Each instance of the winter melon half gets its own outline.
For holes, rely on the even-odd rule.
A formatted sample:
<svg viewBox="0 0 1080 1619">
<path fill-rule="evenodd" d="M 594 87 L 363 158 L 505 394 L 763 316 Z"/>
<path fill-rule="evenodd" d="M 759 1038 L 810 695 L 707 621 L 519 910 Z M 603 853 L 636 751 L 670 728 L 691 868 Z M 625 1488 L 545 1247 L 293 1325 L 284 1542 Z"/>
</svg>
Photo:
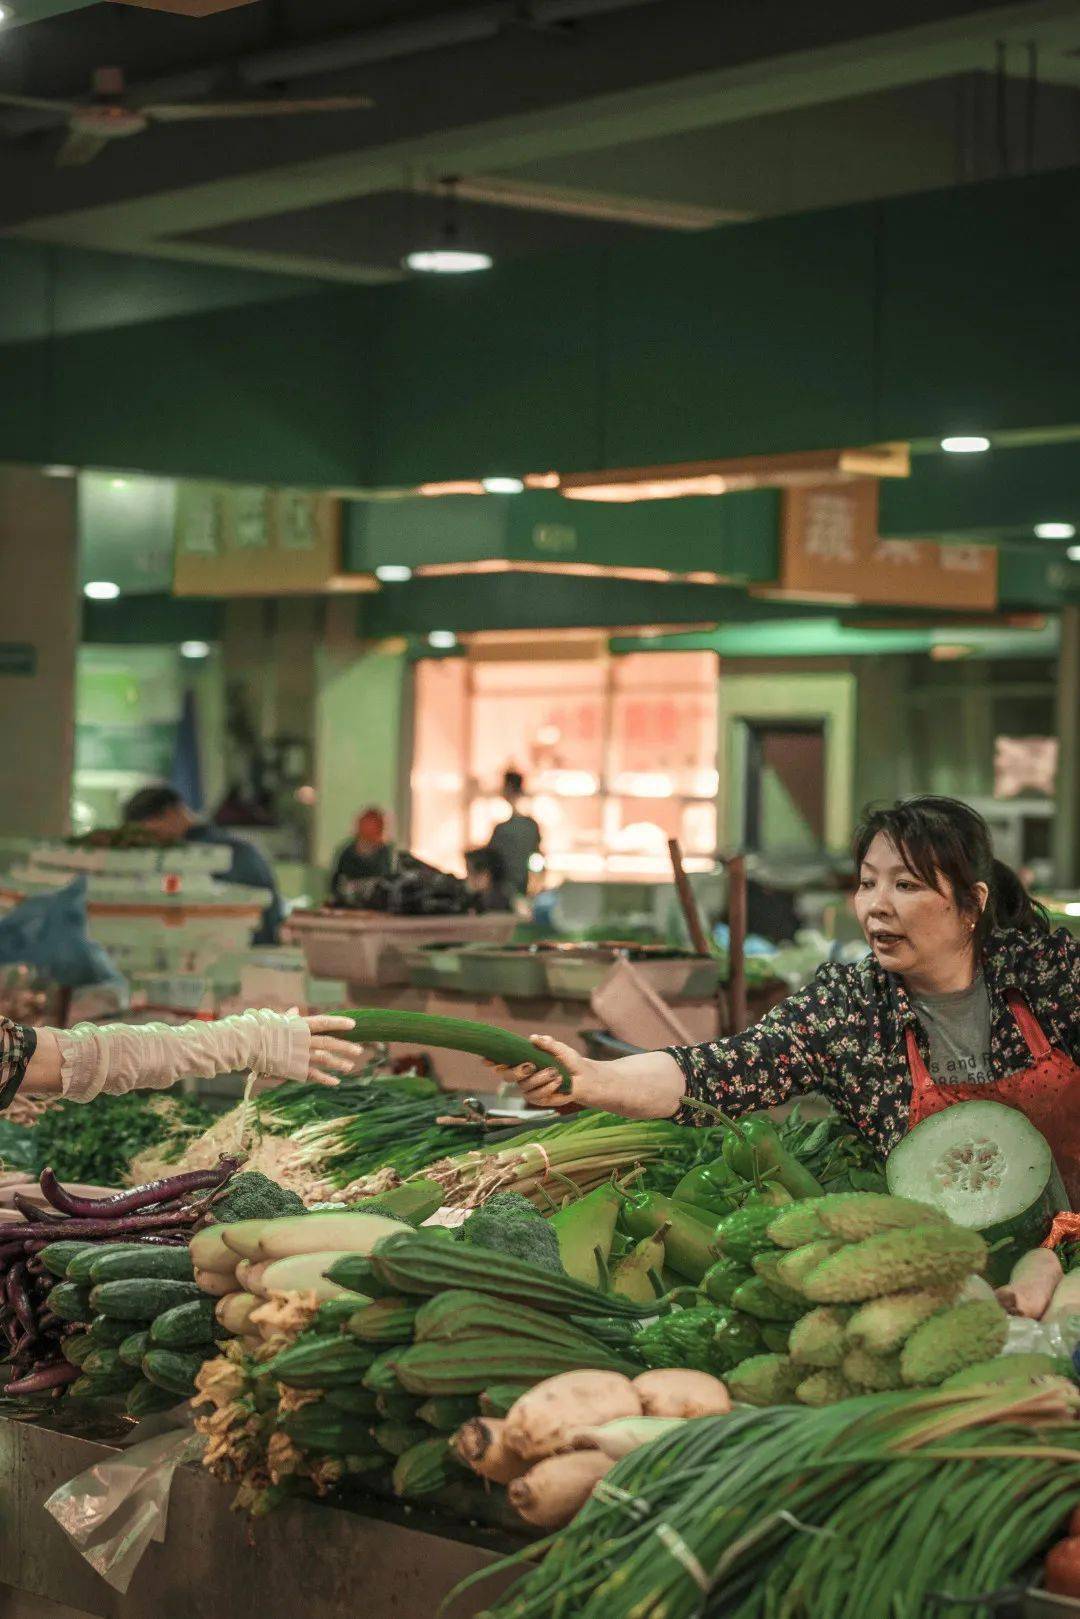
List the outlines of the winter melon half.
<svg viewBox="0 0 1080 1619">
<path fill-rule="evenodd" d="M 956 1103 L 922 1121 L 893 1150 L 885 1164 L 889 1193 L 936 1206 L 957 1225 L 980 1231 L 990 1248 L 989 1279 L 997 1285 L 1005 1282 L 1018 1256 L 1044 1241 L 1054 1213 L 1069 1205 L 1046 1138 L 1017 1110 L 992 1101 Z"/>
</svg>

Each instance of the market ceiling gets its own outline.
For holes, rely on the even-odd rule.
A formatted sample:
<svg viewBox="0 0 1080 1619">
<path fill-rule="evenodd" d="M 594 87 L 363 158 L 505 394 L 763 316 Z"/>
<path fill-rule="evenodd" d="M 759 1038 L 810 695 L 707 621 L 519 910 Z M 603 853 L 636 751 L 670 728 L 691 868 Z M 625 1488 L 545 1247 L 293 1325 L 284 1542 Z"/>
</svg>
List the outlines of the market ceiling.
<svg viewBox="0 0 1080 1619">
<path fill-rule="evenodd" d="M 440 227 L 445 177 L 457 176 L 459 231 L 498 258 L 680 231 L 1080 162 L 1080 15 L 1074 0 L 972 5 L 955 0 L 844 0 L 827 7 L 761 0 L 718 6 L 714 0 L 396 0 L 251 0 L 201 19 L 144 8 L 206 0 L 143 0 L 92 5 L 66 0 L 13 0 L 18 24 L 0 35 L 0 90 L 38 97 L 83 98 L 97 67 L 122 68 L 132 103 L 370 95 L 371 110 L 163 125 L 114 141 L 87 165 L 57 166 L 65 120 L 45 109 L 0 111 L 5 183 L 0 201 L 0 230 L 41 240 L 361 283 L 396 279 L 402 254 Z M 1006 72 L 1005 120 L 994 76 Z"/>
</svg>

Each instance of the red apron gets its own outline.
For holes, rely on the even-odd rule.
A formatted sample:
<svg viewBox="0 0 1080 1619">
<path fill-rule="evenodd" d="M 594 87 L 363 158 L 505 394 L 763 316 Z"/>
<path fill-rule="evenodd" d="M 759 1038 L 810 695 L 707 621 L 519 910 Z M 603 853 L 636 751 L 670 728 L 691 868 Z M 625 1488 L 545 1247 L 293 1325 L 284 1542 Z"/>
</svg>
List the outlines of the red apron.
<svg viewBox="0 0 1080 1619">
<path fill-rule="evenodd" d="M 997 1082 L 940 1086 L 933 1081 L 920 1052 L 912 1026 L 905 1031 L 912 1086 L 908 1125 L 910 1129 L 932 1114 L 959 1102 L 990 1100 L 1018 1109 L 1043 1135 L 1049 1143 L 1073 1208 L 1080 1209 L 1080 1067 L 1065 1053 L 1053 1048 L 1030 1009 L 1017 992 L 1007 995 L 1008 1004 L 1033 1058 L 1030 1066 Z"/>
</svg>

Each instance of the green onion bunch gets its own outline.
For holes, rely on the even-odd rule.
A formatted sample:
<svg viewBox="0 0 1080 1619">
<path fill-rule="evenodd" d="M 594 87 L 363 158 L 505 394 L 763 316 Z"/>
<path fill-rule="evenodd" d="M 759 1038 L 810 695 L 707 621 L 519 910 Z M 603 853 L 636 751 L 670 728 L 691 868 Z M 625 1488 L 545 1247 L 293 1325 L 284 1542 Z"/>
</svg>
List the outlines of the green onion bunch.
<svg viewBox="0 0 1080 1619">
<path fill-rule="evenodd" d="M 956 1619 L 984 1619 L 990 1610 L 975 1599 L 1013 1585 L 1067 1519 L 1080 1491 L 1080 1425 L 1076 1420 L 1077 1394 L 1068 1383 L 1054 1379 L 1032 1389 L 991 1387 L 868 1395 L 822 1409 L 783 1406 L 687 1423 L 629 1455 L 612 1470 L 571 1525 L 546 1543 L 546 1556 L 484 1619 L 795 1619 Z"/>
</svg>

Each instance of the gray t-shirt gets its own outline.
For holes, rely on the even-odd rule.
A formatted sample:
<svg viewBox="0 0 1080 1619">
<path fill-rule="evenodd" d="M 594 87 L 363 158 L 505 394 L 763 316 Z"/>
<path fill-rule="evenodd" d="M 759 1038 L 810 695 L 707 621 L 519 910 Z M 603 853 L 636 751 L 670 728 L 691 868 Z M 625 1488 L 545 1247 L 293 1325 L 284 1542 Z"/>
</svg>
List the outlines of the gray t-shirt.
<svg viewBox="0 0 1080 1619">
<path fill-rule="evenodd" d="M 990 1083 L 994 1080 L 991 1064 L 991 1012 L 988 991 L 981 971 L 968 989 L 951 993 L 911 995 L 912 1006 L 929 1039 L 929 1073 L 938 1085 Z"/>
</svg>

